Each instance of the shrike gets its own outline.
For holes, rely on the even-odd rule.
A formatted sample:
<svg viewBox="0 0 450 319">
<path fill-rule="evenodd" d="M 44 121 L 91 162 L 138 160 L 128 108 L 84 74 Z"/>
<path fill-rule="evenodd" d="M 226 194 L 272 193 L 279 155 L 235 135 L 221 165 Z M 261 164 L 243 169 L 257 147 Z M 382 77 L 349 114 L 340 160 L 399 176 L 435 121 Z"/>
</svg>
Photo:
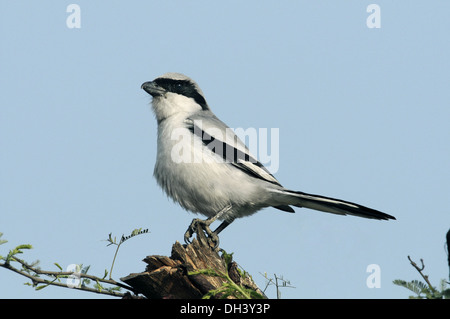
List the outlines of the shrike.
<svg viewBox="0 0 450 319">
<path fill-rule="evenodd" d="M 366 218 L 382 220 L 396 219 L 395 217 L 364 206 L 343 200 L 286 189 L 278 181 L 249 151 L 245 144 L 211 111 L 199 86 L 187 76 L 177 73 L 167 73 L 152 81 L 143 83 L 141 87 L 152 96 L 152 107 L 158 124 L 157 143 L 157 156 L 154 173 L 157 182 L 166 193 L 186 210 L 206 216 L 206 220 L 194 219 L 185 234 L 184 239 L 188 244 L 192 235 L 201 226 L 217 246 L 219 233 L 237 218 L 251 215 L 266 207 L 273 207 L 280 210 L 293 213 L 292 206 L 308 208 L 324 212 L 342 215 L 352 215 Z M 217 229 L 212 232 L 209 226 L 218 219 L 223 221 Z"/>
</svg>

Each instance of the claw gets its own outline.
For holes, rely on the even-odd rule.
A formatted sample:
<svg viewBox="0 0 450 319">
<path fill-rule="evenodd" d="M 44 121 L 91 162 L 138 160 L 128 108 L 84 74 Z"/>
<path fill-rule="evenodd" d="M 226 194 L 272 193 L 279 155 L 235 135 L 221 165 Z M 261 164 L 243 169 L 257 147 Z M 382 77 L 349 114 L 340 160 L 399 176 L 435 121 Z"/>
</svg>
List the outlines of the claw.
<svg viewBox="0 0 450 319">
<path fill-rule="evenodd" d="M 184 235 L 184 240 L 187 245 L 191 244 L 190 238 L 192 237 L 192 233 L 189 232 L 189 228 Z"/>
<path fill-rule="evenodd" d="M 212 222 L 213 221 L 209 220 L 193 219 L 190 225 L 184 235 L 184 240 L 187 245 L 191 244 L 191 240 L 190 239 L 193 235 L 195 233 L 200 231 L 204 231 L 207 235 L 214 245 L 213 249 L 216 251 L 219 245 L 219 238 L 217 234 L 211 230 L 209 226 Z"/>
<path fill-rule="evenodd" d="M 184 235 L 184 240 L 187 245 L 191 244 L 190 238 L 191 238 L 196 231 L 198 226 L 198 221 L 200 221 L 200 219 L 193 219 L 187 230 Z"/>
<path fill-rule="evenodd" d="M 214 233 L 213 233 L 214 235 L 215 236 L 210 239 L 213 241 L 214 245 L 213 250 L 217 252 L 218 252 L 219 248 L 219 237 Z"/>
<path fill-rule="evenodd" d="M 205 220 L 197 219 L 193 219 L 187 230 L 184 235 L 184 240 L 187 245 L 191 244 L 190 238 L 192 237 L 195 232 L 203 231 L 207 234 L 209 239 L 211 240 L 214 245 L 213 250 L 218 252 L 219 244 L 219 240 L 218 233 L 224 229 L 228 225 L 233 221 L 225 221 L 213 232 L 209 227 L 216 219 L 220 219 L 225 214 L 232 208 L 231 204 L 224 208 L 219 212 L 215 215 Z"/>
</svg>

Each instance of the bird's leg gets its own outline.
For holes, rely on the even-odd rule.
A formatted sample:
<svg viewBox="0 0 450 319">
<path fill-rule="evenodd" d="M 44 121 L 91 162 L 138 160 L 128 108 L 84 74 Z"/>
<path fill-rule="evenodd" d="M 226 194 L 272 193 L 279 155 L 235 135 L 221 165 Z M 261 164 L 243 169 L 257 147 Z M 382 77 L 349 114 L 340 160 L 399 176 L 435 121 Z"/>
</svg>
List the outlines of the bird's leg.
<svg viewBox="0 0 450 319">
<path fill-rule="evenodd" d="M 233 219 L 229 221 L 226 220 L 221 223 L 216 229 L 214 232 L 217 236 L 221 231 L 222 231 L 234 221 L 234 219 Z"/>
<path fill-rule="evenodd" d="M 193 219 L 184 236 L 184 241 L 185 239 L 186 244 L 191 244 L 190 239 L 195 232 L 201 229 L 205 231 L 209 238 L 213 241 L 215 250 L 218 247 L 219 243 L 218 233 L 231 223 L 231 222 L 224 221 L 213 233 L 209 227 L 213 222 L 219 219 L 231 209 L 232 205 L 230 204 L 213 216 L 205 220 L 197 219 Z"/>
</svg>

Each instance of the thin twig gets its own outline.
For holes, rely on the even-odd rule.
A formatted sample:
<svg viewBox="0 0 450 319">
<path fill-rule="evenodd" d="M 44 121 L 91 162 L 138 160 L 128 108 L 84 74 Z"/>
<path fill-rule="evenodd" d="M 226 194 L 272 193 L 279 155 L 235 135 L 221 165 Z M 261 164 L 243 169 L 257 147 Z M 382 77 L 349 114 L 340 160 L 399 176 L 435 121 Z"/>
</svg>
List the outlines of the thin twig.
<svg viewBox="0 0 450 319">
<path fill-rule="evenodd" d="M 409 255 L 408 254 L 408 259 L 413 267 L 415 268 L 426 282 L 431 290 L 434 292 L 436 292 L 436 290 L 431 284 L 429 280 L 427 275 L 424 275 L 422 271 L 423 271 L 425 267 L 424 264 L 423 259 L 420 259 L 421 263 L 421 267 L 420 267 L 411 259 Z"/>
<path fill-rule="evenodd" d="M 263 293 L 265 292 L 267 288 L 271 285 L 275 285 L 276 289 L 277 297 L 277 299 L 281 299 L 281 293 L 280 288 L 297 288 L 294 286 L 290 285 L 290 281 L 283 278 L 283 276 L 279 277 L 274 273 L 275 282 L 272 278 L 268 278 L 266 273 L 263 275 L 261 272 L 260 274 L 267 280 L 265 288 L 264 287 Z M 281 287 L 278 282 L 278 281 L 279 279 L 282 283 Z"/>
<path fill-rule="evenodd" d="M 122 234 L 122 237 L 119 243 L 118 244 L 114 243 L 111 243 L 116 245 L 117 245 L 117 246 L 113 259 L 110 270 L 109 274 L 109 278 L 112 279 L 112 273 L 116 257 L 121 244 L 122 244 L 124 240 L 124 236 Z"/>
<path fill-rule="evenodd" d="M 10 270 L 30 279 L 33 283 L 33 285 L 41 284 L 50 285 L 67 288 L 72 288 L 66 284 L 56 281 L 59 278 L 63 278 L 68 277 L 74 275 L 78 278 L 84 278 L 107 284 L 114 285 L 124 288 L 135 293 L 134 289 L 131 287 L 111 279 L 105 279 L 101 278 L 91 275 L 81 273 L 69 272 L 46 271 L 33 267 L 17 257 L 13 257 L 13 261 L 16 261 L 22 265 L 24 269 L 29 270 L 38 275 L 50 276 L 56 278 L 52 281 L 48 280 L 30 274 L 24 271 L 18 269 L 14 267 L 9 263 L 0 263 L 0 267 L 2 267 Z M 85 286 L 82 286 L 76 289 L 91 292 L 119 297 L 125 296 L 125 293 L 121 293 L 104 289 L 101 290 Z"/>
</svg>

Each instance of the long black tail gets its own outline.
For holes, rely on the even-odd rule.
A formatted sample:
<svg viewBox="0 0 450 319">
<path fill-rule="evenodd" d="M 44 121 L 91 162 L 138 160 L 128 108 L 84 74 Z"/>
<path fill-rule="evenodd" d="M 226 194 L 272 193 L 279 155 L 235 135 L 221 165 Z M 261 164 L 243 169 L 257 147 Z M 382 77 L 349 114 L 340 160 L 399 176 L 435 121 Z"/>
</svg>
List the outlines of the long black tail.
<svg viewBox="0 0 450 319">
<path fill-rule="evenodd" d="M 299 207 L 303 207 L 334 214 L 345 215 L 352 215 L 365 218 L 381 220 L 387 220 L 391 219 L 396 220 L 394 216 L 389 215 L 374 209 L 370 208 L 354 203 L 338 199 L 317 195 L 309 194 L 302 192 L 288 190 L 284 189 L 284 190 L 275 191 L 282 195 L 286 200 L 286 204 Z M 281 208 L 286 207 L 282 205 Z"/>
</svg>

